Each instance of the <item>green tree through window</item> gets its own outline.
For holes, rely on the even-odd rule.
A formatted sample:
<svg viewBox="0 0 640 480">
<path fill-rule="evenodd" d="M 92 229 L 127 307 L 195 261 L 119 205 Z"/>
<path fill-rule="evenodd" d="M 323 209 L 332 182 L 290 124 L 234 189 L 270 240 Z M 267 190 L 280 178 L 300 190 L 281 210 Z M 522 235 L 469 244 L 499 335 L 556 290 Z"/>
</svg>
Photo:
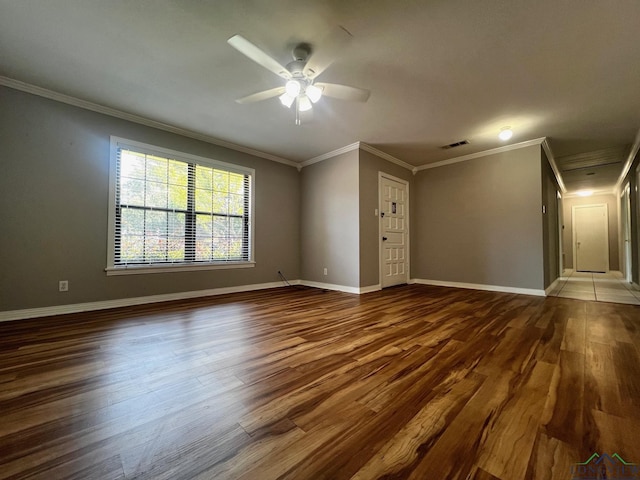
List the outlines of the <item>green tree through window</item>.
<svg viewBox="0 0 640 480">
<path fill-rule="evenodd" d="M 239 173 L 215 166 L 161 156 L 144 151 L 117 146 L 115 205 L 114 266 L 161 264 L 213 263 L 249 261 L 251 257 L 250 246 L 250 193 L 252 176 L 247 173 Z"/>
</svg>

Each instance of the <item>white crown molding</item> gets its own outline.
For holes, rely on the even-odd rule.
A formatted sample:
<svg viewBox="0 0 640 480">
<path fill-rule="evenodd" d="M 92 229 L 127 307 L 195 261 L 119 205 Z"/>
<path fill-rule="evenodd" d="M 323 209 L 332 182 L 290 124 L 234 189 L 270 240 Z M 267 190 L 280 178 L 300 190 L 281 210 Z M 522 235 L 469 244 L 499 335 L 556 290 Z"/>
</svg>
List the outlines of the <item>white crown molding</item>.
<svg viewBox="0 0 640 480">
<path fill-rule="evenodd" d="M 626 177 L 632 165 L 634 160 L 640 149 L 640 128 L 637 133 L 633 144 L 631 149 L 618 180 L 616 183 L 614 190 L 615 192 L 619 192 Z"/>
<path fill-rule="evenodd" d="M 140 124 L 179 135 L 262 158 L 279 163 L 298 168 L 300 163 L 274 155 L 215 138 L 211 136 L 167 124 L 144 117 L 88 101 L 40 87 L 4 76 L 0 76 L 0 85 L 77 107 Z"/>
<path fill-rule="evenodd" d="M 486 156 L 505 152 L 518 149 L 525 148 L 530 146 L 542 144 L 546 137 L 544 137 L 535 139 L 505 146 L 466 155 L 432 163 L 422 165 L 416 168 L 417 171 L 435 168 L 462 162 Z"/>
<path fill-rule="evenodd" d="M 351 144 L 329 152 L 309 159 L 304 161 L 299 164 L 300 168 L 303 168 L 316 163 L 326 160 L 347 152 L 355 150 L 359 148 L 359 141 Z"/>
<path fill-rule="evenodd" d="M 379 157 L 390 162 L 398 165 L 415 173 L 416 173 L 417 167 L 409 164 L 391 155 L 377 149 L 363 142 L 358 142 L 361 149 Z"/>
<path fill-rule="evenodd" d="M 467 289 L 509 293 L 529 295 L 540 296 L 545 296 L 545 291 L 541 289 L 534 289 L 514 287 L 467 283 L 420 279 L 413 279 L 409 282 L 415 284 L 419 284 Z"/>
<path fill-rule="evenodd" d="M 192 291 L 111 300 L 35 308 L 0 312 L 0 322 L 32 318 L 100 310 L 138 305 L 204 297 L 274 288 L 283 287 L 283 281 L 266 283 Z M 299 280 L 293 280 L 288 283 L 294 285 L 300 284 Z"/>
<path fill-rule="evenodd" d="M 551 168 L 555 176 L 562 193 L 565 194 L 567 191 L 562 176 L 547 138 L 545 137 L 541 144 L 545 152 Z"/>
<path fill-rule="evenodd" d="M 417 168 L 391 155 L 381 151 L 363 142 L 359 141 L 329 152 L 309 159 L 304 161 L 299 165 L 303 168 L 316 163 L 329 159 L 350 151 L 361 149 L 389 162 L 396 164 L 411 171 L 415 174 Z"/>
</svg>

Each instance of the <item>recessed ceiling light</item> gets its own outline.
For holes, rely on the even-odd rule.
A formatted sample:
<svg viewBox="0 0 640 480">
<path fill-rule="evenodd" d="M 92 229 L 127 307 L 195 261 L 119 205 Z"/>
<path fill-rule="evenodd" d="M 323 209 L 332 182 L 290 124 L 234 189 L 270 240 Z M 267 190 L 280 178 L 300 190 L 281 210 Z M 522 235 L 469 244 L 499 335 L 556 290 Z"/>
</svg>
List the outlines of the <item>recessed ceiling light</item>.
<svg viewBox="0 0 640 480">
<path fill-rule="evenodd" d="M 504 141 L 508 140 L 512 137 L 513 133 L 510 127 L 508 126 L 502 128 L 499 134 L 499 138 Z"/>
<path fill-rule="evenodd" d="M 577 195 L 584 197 L 590 196 L 594 193 L 593 192 L 592 190 L 582 190 L 577 192 Z"/>
</svg>

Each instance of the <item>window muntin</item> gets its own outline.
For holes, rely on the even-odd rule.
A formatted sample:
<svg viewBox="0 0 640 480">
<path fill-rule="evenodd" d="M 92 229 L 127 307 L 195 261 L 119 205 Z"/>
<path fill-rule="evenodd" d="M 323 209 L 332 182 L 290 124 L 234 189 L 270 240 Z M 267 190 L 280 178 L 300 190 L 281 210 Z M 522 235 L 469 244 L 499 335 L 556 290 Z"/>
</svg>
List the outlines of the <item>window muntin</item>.
<svg viewBox="0 0 640 480">
<path fill-rule="evenodd" d="M 113 231 L 108 270 L 162 265 L 169 266 L 229 265 L 252 261 L 251 216 L 253 170 L 141 144 L 112 139 L 112 148 L 115 161 L 112 203 L 110 211 Z"/>
</svg>

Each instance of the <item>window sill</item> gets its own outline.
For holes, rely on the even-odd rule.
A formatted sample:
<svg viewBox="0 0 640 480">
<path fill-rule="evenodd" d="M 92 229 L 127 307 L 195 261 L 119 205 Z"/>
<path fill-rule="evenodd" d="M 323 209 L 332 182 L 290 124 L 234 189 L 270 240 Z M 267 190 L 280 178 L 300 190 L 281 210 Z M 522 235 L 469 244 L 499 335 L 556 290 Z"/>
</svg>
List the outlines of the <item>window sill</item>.
<svg viewBox="0 0 640 480">
<path fill-rule="evenodd" d="M 141 265 L 124 266 L 112 267 L 107 267 L 105 270 L 107 276 L 143 274 L 181 272 L 187 272 L 207 270 L 232 269 L 252 268 L 256 266 L 254 261 L 244 262 L 234 262 L 211 264 L 183 264 Z"/>
</svg>

